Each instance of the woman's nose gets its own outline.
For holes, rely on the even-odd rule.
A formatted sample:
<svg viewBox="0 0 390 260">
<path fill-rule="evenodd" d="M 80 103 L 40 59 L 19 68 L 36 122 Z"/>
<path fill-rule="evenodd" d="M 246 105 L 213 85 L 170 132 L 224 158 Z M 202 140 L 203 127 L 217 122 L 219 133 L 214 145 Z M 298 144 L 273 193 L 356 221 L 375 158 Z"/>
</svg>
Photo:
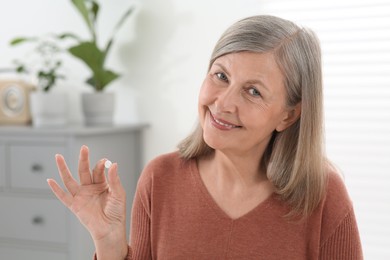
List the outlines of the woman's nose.
<svg viewBox="0 0 390 260">
<path fill-rule="evenodd" d="M 228 87 L 226 88 L 220 92 L 215 102 L 216 107 L 218 112 L 232 113 L 236 112 L 239 100 L 238 99 L 238 95 L 233 87 Z"/>
</svg>

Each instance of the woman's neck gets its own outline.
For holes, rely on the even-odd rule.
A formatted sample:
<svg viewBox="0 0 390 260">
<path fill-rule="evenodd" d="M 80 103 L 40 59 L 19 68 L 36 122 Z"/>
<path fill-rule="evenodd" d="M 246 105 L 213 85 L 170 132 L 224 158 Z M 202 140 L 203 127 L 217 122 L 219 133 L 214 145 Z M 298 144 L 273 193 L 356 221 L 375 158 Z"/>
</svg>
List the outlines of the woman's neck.
<svg viewBox="0 0 390 260">
<path fill-rule="evenodd" d="M 198 161 L 198 167 L 200 175 L 205 185 L 211 196 L 218 206 L 228 215 L 234 219 L 239 217 L 249 212 L 271 195 L 274 191 L 274 187 L 271 182 L 267 179 L 266 174 L 260 170 L 260 158 L 255 159 L 246 157 L 228 155 L 217 151 L 211 155 Z"/>
<path fill-rule="evenodd" d="M 265 172 L 261 170 L 261 156 L 257 155 L 258 156 L 245 156 L 241 154 L 237 154 L 225 153 L 220 151 L 216 151 L 207 159 L 206 166 L 206 170 L 212 172 L 212 175 L 219 180 L 219 182 L 223 181 L 232 184 L 238 185 L 251 186 L 267 179 Z"/>
</svg>

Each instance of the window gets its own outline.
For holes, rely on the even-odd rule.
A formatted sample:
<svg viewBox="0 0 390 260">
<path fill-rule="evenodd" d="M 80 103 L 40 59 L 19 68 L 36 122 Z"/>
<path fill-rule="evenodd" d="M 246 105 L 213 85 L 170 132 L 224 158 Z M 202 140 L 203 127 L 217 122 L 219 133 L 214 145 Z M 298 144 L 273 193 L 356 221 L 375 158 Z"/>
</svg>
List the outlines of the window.
<svg viewBox="0 0 390 260">
<path fill-rule="evenodd" d="M 365 259 L 390 259 L 390 113 L 390 1 L 367 0 L 325 1 L 295 1 L 269 0 L 264 2 L 264 12 L 295 21 L 299 24 L 313 29 L 318 35 L 321 42 L 323 54 L 324 89 L 326 135 L 327 152 L 330 159 L 342 170 L 349 193 L 354 203 L 355 211 L 360 231 Z"/>
</svg>

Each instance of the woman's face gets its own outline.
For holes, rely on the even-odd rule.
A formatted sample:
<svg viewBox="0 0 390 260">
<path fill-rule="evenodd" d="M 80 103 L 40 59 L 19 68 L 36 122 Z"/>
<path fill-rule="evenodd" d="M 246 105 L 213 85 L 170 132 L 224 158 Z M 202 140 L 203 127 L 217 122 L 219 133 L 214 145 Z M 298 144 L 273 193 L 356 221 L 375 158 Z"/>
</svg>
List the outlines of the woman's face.
<svg viewBox="0 0 390 260">
<path fill-rule="evenodd" d="M 202 85 L 199 97 L 199 112 L 200 122 L 203 129 L 205 142 L 213 149 L 230 152 L 238 152 L 242 155 L 249 153 L 262 154 L 269 141 L 274 130 L 281 131 L 288 127 L 289 112 L 285 105 L 286 95 L 283 83 L 284 78 L 274 59 L 273 54 L 269 53 L 240 52 L 225 55 L 215 60 Z"/>
</svg>

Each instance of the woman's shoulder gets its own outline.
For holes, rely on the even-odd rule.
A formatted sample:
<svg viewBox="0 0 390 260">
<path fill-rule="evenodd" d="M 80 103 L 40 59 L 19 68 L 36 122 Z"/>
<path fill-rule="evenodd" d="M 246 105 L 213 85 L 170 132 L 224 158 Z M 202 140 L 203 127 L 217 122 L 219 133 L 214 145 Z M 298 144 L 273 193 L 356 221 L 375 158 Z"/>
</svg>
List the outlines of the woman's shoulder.
<svg viewBox="0 0 390 260">
<path fill-rule="evenodd" d="M 167 170 L 172 170 L 175 168 L 179 167 L 185 162 L 183 158 L 180 155 L 178 151 L 162 154 L 154 158 L 147 163 L 144 169 L 144 172 L 153 172 L 154 174 L 163 172 Z"/>
<path fill-rule="evenodd" d="M 352 201 L 348 193 L 347 188 L 344 181 L 344 177 L 338 172 L 332 169 L 328 174 L 328 179 L 325 197 L 324 198 L 319 209 L 321 212 L 321 220 L 322 232 L 321 236 L 326 237 L 330 235 L 344 220 L 348 216 L 353 212 L 353 206 Z"/>
<path fill-rule="evenodd" d="M 324 200 L 324 206 L 328 208 L 328 210 L 338 210 L 343 209 L 350 210 L 352 206 L 352 203 L 350 198 L 345 184 L 344 177 L 339 172 L 331 169 L 328 173 L 328 179 L 325 197 Z"/>
<path fill-rule="evenodd" d="M 165 178 L 174 177 L 175 175 L 174 173 L 182 172 L 185 166 L 191 165 L 190 161 L 183 159 L 178 151 L 173 151 L 175 152 L 166 153 L 158 156 L 148 162 L 144 168 L 141 174 L 139 182 L 148 182 L 152 181 L 157 178 Z"/>
</svg>

